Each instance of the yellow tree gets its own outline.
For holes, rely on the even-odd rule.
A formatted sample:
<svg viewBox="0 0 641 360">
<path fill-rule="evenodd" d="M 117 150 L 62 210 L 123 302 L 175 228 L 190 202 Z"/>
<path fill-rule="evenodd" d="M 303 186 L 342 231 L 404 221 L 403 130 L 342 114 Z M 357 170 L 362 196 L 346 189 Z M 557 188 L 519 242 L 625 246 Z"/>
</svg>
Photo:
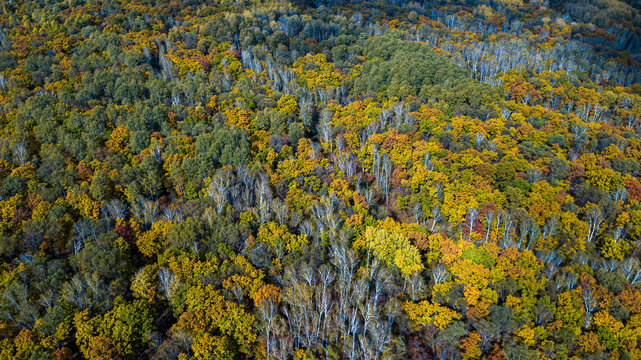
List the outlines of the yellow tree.
<svg viewBox="0 0 641 360">
<path fill-rule="evenodd" d="M 410 241 L 408 237 L 400 233 L 389 231 L 385 229 L 381 229 L 371 226 L 367 226 L 361 238 L 354 242 L 354 247 L 367 252 L 368 256 L 372 255 L 374 256 L 390 267 L 396 267 L 400 272 L 402 276 L 406 278 L 415 273 L 419 272 L 424 268 L 421 260 L 421 256 L 419 251 Z"/>
<path fill-rule="evenodd" d="M 84 357 L 91 360 L 124 359 L 129 358 L 143 349 L 148 334 L 154 329 L 153 322 L 153 312 L 144 301 L 139 300 L 129 303 L 118 297 L 114 302 L 114 308 L 105 314 L 94 317 L 90 316 L 88 309 L 74 315 L 74 323 L 76 330 L 76 342 Z"/>
</svg>

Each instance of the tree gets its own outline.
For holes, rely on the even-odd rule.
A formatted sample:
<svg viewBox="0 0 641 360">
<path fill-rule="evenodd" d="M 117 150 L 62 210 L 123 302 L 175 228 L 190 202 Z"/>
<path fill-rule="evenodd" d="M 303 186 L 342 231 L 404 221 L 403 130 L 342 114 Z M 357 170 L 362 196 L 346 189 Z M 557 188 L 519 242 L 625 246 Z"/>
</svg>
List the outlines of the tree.
<svg viewBox="0 0 641 360">
<path fill-rule="evenodd" d="M 239 351 L 245 354 L 251 354 L 256 337 L 253 331 L 254 316 L 247 313 L 241 305 L 228 301 L 212 286 L 195 286 L 190 288 L 185 295 L 185 301 L 186 311 L 180 315 L 178 321 L 174 327 L 174 331 L 181 329 L 193 334 L 196 349 L 206 358 L 212 355 L 211 351 L 224 353 L 233 356 Z M 214 341 L 215 346 L 211 348 L 211 343 L 206 342 L 215 333 L 219 333 L 224 336 L 219 340 Z M 220 344 L 227 344 L 222 349 Z"/>
<path fill-rule="evenodd" d="M 407 278 L 411 275 L 423 269 L 420 253 L 417 248 L 412 245 L 407 237 L 401 234 L 388 231 L 384 229 L 379 229 L 370 226 L 365 229 L 362 239 L 354 243 L 354 247 L 363 251 L 367 251 L 368 257 L 370 253 L 389 267 L 395 266 L 400 272 L 403 277 Z"/>
<path fill-rule="evenodd" d="M 585 212 L 588 221 L 589 229 L 588 236 L 585 242 L 591 243 L 595 238 L 604 219 L 601 209 L 597 205 L 591 204 L 586 207 Z"/>
<path fill-rule="evenodd" d="M 453 323 L 456 320 L 460 319 L 460 315 L 454 311 L 448 308 L 438 304 L 433 304 L 427 301 L 423 301 L 416 304 L 412 303 L 407 303 L 403 304 L 403 308 L 407 313 L 414 326 L 419 327 L 424 327 L 432 325 L 442 329 Z"/>
<path fill-rule="evenodd" d="M 119 298 L 114 301 L 114 309 L 101 316 L 91 317 L 88 309 L 78 313 L 74 317 L 74 324 L 77 330 L 76 335 L 76 342 L 82 353 L 87 359 L 111 359 L 128 358 L 142 349 L 147 341 L 147 336 L 153 329 L 153 312 L 143 301 L 137 300 L 131 303 L 126 303 L 123 299 Z"/>
<path fill-rule="evenodd" d="M 93 198 L 101 202 L 105 202 L 113 199 L 114 191 L 114 186 L 109 176 L 106 172 L 102 171 L 97 171 L 94 175 L 91 182 L 90 188 L 90 192 Z"/>
</svg>

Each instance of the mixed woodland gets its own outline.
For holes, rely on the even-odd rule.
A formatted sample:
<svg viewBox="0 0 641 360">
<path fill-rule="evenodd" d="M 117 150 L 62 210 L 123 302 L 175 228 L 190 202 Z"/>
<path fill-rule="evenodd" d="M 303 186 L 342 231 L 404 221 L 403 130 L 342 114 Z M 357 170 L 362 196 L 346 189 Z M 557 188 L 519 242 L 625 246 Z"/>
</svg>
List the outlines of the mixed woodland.
<svg viewBox="0 0 641 360">
<path fill-rule="evenodd" d="M 4 0 L 0 2 L 0 359 L 176 359 L 641 359 L 641 3 L 637 0 L 338 1 L 334 0 Z"/>
</svg>

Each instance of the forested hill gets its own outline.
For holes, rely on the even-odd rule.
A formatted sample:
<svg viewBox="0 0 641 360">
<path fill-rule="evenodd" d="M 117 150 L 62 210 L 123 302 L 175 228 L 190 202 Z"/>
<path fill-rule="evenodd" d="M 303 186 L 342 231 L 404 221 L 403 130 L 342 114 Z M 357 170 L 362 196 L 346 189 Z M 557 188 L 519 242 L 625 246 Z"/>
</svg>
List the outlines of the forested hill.
<svg viewBox="0 0 641 360">
<path fill-rule="evenodd" d="M 639 0 L 542 1 L 502 0 L 476 1 L 178 0 L 5 0 L 0 3 L 0 359 L 112 360 L 265 359 L 641 359 L 641 16 Z"/>
</svg>

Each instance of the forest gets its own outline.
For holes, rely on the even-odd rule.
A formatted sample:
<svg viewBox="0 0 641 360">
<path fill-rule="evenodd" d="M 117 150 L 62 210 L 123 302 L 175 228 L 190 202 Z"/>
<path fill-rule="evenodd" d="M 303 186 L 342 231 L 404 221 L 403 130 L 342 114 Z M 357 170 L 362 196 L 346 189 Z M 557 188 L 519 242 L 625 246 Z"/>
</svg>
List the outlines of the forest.
<svg viewBox="0 0 641 360">
<path fill-rule="evenodd" d="M 450 359 L 455 360 L 602 359 L 641 360 L 641 6 L 640 0 L 349 0 L 5 0 L 0 2 L 0 360 L 205 360 Z"/>
</svg>

